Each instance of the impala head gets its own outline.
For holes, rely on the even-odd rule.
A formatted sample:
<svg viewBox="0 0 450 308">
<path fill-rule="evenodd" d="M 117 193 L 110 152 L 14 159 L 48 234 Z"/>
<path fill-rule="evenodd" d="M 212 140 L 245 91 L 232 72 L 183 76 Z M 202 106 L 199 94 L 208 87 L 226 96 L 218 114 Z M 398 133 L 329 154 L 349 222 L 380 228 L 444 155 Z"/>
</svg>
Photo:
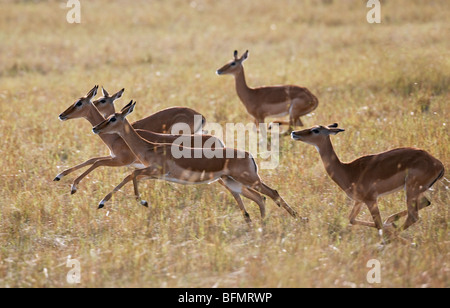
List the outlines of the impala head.
<svg viewBox="0 0 450 308">
<path fill-rule="evenodd" d="M 219 75 L 231 74 L 233 75 L 242 70 L 242 64 L 248 57 L 248 53 L 249 53 L 248 49 L 239 59 L 238 56 L 238 52 L 236 49 L 234 52 L 234 59 L 230 61 L 222 67 L 215 72 Z"/>
<path fill-rule="evenodd" d="M 114 101 L 122 97 L 123 94 L 125 90 L 123 89 L 112 95 L 108 95 L 110 94 L 102 87 L 102 91 L 103 97 L 101 97 L 93 102 L 93 103 L 104 117 L 107 117 L 115 113 Z"/>
<path fill-rule="evenodd" d="M 130 103 L 125 106 L 119 113 L 115 113 L 110 116 L 105 120 L 93 128 L 93 132 L 96 134 L 104 133 L 109 134 L 120 134 L 124 128 L 129 126 L 123 126 L 127 116 L 134 110 L 136 103 L 131 100 Z"/>
<path fill-rule="evenodd" d="M 335 135 L 346 130 L 338 128 L 338 124 L 336 123 L 324 127 L 326 126 L 315 126 L 311 128 L 303 130 L 297 131 L 293 131 L 291 134 L 291 138 L 297 141 L 302 141 L 309 144 L 316 146 L 320 144 L 324 140 L 328 139 L 330 135 Z"/>
<path fill-rule="evenodd" d="M 69 120 L 67 119 L 72 119 L 84 117 L 88 109 L 88 107 L 92 106 L 92 102 L 91 104 L 92 99 L 96 96 L 98 89 L 98 85 L 96 85 L 85 95 L 87 96 L 82 97 L 77 100 L 62 113 L 58 116 L 61 121 Z"/>
</svg>

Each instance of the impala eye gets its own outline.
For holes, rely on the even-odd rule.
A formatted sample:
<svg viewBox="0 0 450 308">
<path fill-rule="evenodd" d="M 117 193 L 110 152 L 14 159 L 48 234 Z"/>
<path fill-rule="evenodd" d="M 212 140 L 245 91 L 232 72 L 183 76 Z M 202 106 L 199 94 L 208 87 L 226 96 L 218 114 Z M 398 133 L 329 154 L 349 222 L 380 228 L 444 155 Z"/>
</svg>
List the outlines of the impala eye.
<svg viewBox="0 0 450 308">
<path fill-rule="evenodd" d="M 115 122 L 116 120 L 116 118 L 114 117 L 110 119 L 110 122 Z"/>
<path fill-rule="evenodd" d="M 319 130 L 318 129 L 314 129 L 311 131 L 315 134 L 319 134 Z"/>
<path fill-rule="evenodd" d="M 235 66 L 236 64 L 236 62 L 233 62 L 232 61 L 231 66 Z"/>
<path fill-rule="evenodd" d="M 82 102 L 80 101 L 79 100 L 76 104 L 77 108 L 78 107 L 82 106 Z"/>
<path fill-rule="evenodd" d="M 107 101 L 103 99 L 99 101 L 99 102 L 103 104 L 104 103 Z"/>
</svg>

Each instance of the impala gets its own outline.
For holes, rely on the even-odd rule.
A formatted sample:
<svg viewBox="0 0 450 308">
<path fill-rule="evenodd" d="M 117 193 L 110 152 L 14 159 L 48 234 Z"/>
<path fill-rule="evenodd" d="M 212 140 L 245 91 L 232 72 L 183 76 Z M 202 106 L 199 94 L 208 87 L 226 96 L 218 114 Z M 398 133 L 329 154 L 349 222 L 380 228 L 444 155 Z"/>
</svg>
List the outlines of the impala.
<svg viewBox="0 0 450 308">
<path fill-rule="evenodd" d="M 444 175 L 444 167 L 441 162 L 423 150 L 412 148 L 398 148 L 378 154 L 363 156 L 349 163 L 342 163 L 337 156 L 331 143 L 330 136 L 344 131 L 336 123 L 328 126 L 316 126 L 309 129 L 292 132 L 292 138 L 315 146 L 319 153 L 328 174 L 332 179 L 355 203 L 349 218 L 352 225 L 357 224 L 377 228 L 382 236 L 384 227 L 395 227 L 394 222 L 402 217 L 407 216 L 405 223 L 400 227 L 399 232 L 405 230 L 418 220 L 418 211 L 432 203 L 423 195 L 432 185 Z M 405 188 L 406 196 L 407 210 L 390 216 L 383 224 L 377 204 L 377 198 L 381 196 L 395 192 Z M 363 204 L 366 204 L 373 218 L 373 222 L 362 221 L 355 219 L 361 210 Z"/>
<path fill-rule="evenodd" d="M 236 91 L 240 99 L 246 108 L 248 113 L 253 117 L 258 128 L 259 123 L 264 123 L 265 118 L 269 116 L 274 117 L 280 117 L 289 115 L 289 121 L 277 121 L 276 123 L 289 125 L 289 131 L 291 131 L 293 126 L 304 126 L 300 118 L 316 109 L 318 105 L 318 100 L 307 88 L 291 85 L 266 86 L 254 88 L 248 87 L 245 77 L 243 63 L 248 57 L 248 50 L 238 59 L 238 52 L 234 50 L 234 59 L 233 59 L 215 72 L 219 75 L 229 74 L 234 76 Z"/>
<path fill-rule="evenodd" d="M 95 169 L 101 166 L 125 166 L 132 165 L 135 167 L 142 167 L 142 164 L 139 162 L 123 140 L 117 135 L 101 135 L 100 137 L 109 149 L 111 154 L 109 156 L 95 157 L 88 160 L 81 164 L 65 170 L 56 176 L 54 181 L 58 181 L 63 177 L 85 166 L 92 165 L 88 170 L 75 179 L 72 185 L 71 194 L 75 193 L 77 190 L 76 186 L 85 176 Z M 97 94 L 98 86 L 96 86 L 89 91 L 87 95 L 79 99 L 73 104 L 68 107 L 64 112 L 59 115 L 59 119 L 63 121 L 79 118 L 85 118 L 94 126 L 105 120 L 105 119 L 98 110 L 92 103 L 92 98 Z M 170 141 L 170 136 L 160 135 L 147 131 L 139 131 L 147 138 L 169 137 L 169 140 L 165 139 L 163 141 Z M 152 125 L 151 119 L 161 123 L 161 120 L 156 118 L 162 114 L 158 112 L 158 115 L 152 115 L 145 118 L 151 127 Z M 107 99 L 112 102 L 112 101 L 121 97 L 124 90 L 122 90 Z M 166 117 L 176 116 L 176 112 L 170 111 Z M 187 122 L 192 124 L 193 120 Z M 172 121 L 172 119 L 167 120 Z"/>
<path fill-rule="evenodd" d="M 98 157 L 92 158 L 83 163 L 68 169 L 57 175 L 54 181 L 58 181 L 64 176 L 85 166 L 93 165 L 73 181 L 71 188 L 71 194 L 76 193 L 79 182 L 86 176 L 95 169 L 101 166 L 121 167 L 122 166 L 133 166 L 137 168 L 144 167 L 139 161 L 120 136 L 111 134 L 99 134 L 100 137 L 110 151 L 110 156 Z M 91 101 L 96 94 L 97 87 L 94 87 L 86 96 L 78 100 L 59 116 L 61 120 L 66 120 L 78 118 L 85 118 L 94 126 L 105 120 L 105 119 Z M 188 138 L 184 143 L 196 144 L 196 138 L 201 138 L 201 144 L 203 145 L 207 142 L 215 147 L 224 147 L 222 140 L 210 135 L 181 136 L 155 133 L 151 131 L 142 130 L 138 129 L 137 131 L 142 138 L 155 142 L 164 143 L 172 143 L 182 137 L 183 139 Z M 264 216 L 265 200 L 262 196 L 255 191 L 250 189 L 244 188 L 242 194 L 247 198 L 257 203 L 263 216 Z M 122 90 L 111 97 L 120 98 L 124 90 Z M 137 196 L 138 194 L 138 187 L 136 181 L 134 189 Z M 240 199 L 239 195 L 232 194 L 235 198 Z M 228 189 L 221 180 L 218 182 Z M 145 206 L 148 204 L 141 202 Z M 145 118 L 148 119 L 153 116 Z"/>
<path fill-rule="evenodd" d="M 235 196 L 242 194 L 244 188 L 267 195 L 278 205 L 287 210 L 293 217 L 297 216 L 296 212 L 281 198 L 277 191 L 272 189 L 262 182 L 258 174 L 257 166 L 251 154 L 242 150 L 222 148 L 215 151 L 222 151 L 221 157 L 206 158 L 202 149 L 194 148 L 189 149 L 193 154 L 188 158 L 183 157 L 175 158 L 172 154 L 172 147 L 182 147 L 177 145 L 155 143 L 147 141 L 140 136 L 126 118 L 133 110 L 136 103 L 131 101 L 120 113 L 116 113 L 92 129 L 95 134 L 119 134 L 133 152 L 146 167 L 134 171 L 128 176 L 111 192 L 100 202 L 99 208 L 104 207 L 105 203 L 124 185 L 130 181 L 134 183 L 138 178 L 148 177 L 186 185 L 210 183 L 220 180 L 229 188 L 236 200 L 247 222 L 252 221 L 243 204 Z M 261 217 L 264 217 L 264 212 L 261 208 Z M 140 196 L 136 195 L 136 199 L 140 200 Z"/>
<path fill-rule="evenodd" d="M 205 117 L 196 111 L 186 107 L 171 107 L 157 112 L 147 117 L 133 123 L 133 127 L 136 129 L 141 129 L 164 134 L 170 134 L 174 125 L 178 123 L 184 123 L 188 124 L 191 132 L 194 133 L 201 133 L 206 121 Z M 92 102 L 95 106 L 105 118 L 110 115 L 115 113 L 114 101 L 123 96 L 124 88 L 111 96 L 102 86 L 102 92 L 103 96 Z M 201 119 L 198 121 L 194 120 L 196 119 Z"/>
</svg>

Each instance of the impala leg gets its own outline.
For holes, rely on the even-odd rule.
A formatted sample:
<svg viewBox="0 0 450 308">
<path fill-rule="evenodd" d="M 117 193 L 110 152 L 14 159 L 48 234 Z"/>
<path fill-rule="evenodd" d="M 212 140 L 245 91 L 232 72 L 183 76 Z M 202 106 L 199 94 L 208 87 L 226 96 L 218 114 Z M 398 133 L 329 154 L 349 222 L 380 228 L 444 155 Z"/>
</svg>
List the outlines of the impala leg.
<svg viewBox="0 0 450 308">
<path fill-rule="evenodd" d="M 261 218 L 264 219 L 265 217 L 265 204 L 266 198 L 262 196 L 257 192 L 254 190 L 247 187 L 243 186 L 242 191 L 242 195 L 247 198 L 255 202 L 259 207 Z"/>
<path fill-rule="evenodd" d="M 238 185 L 235 184 L 233 180 L 227 177 L 222 177 L 219 181 L 219 183 L 225 187 L 233 196 L 237 203 L 244 216 L 245 221 L 248 223 L 252 222 L 251 221 L 250 216 L 246 210 L 242 200 L 240 196 L 241 190 L 239 183 L 237 183 Z"/>
<path fill-rule="evenodd" d="M 363 203 L 355 201 L 354 207 L 353 208 L 349 216 L 350 224 L 355 225 L 361 225 L 376 228 L 376 226 L 374 222 L 370 222 L 358 220 L 356 218 L 357 216 L 360 212 L 362 208 Z"/>
<path fill-rule="evenodd" d="M 105 203 L 111 199 L 113 195 L 114 194 L 121 189 L 124 185 L 130 181 L 134 181 L 134 178 L 137 178 L 143 176 L 155 176 L 160 173 L 157 168 L 153 167 L 147 167 L 149 168 L 138 169 L 133 171 L 131 174 L 124 178 L 124 180 L 118 185 L 108 194 L 103 198 L 99 204 L 99 209 L 104 207 Z"/>
<path fill-rule="evenodd" d="M 408 210 L 404 210 L 404 211 L 399 212 L 390 216 L 385 220 L 384 225 L 387 225 L 392 224 L 408 214 Z M 431 205 L 431 203 L 426 197 L 422 196 L 418 199 L 417 206 L 418 210 L 420 210 L 427 207 Z M 392 226 L 396 227 L 395 225 Z"/>
<path fill-rule="evenodd" d="M 370 202 L 366 202 L 366 204 L 370 212 L 376 228 L 377 228 L 381 237 L 382 234 L 383 227 L 381 215 L 378 207 L 376 201 L 368 201 Z"/>
<path fill-rule="evenodd" d="M 102 199 L 98 206 L 99 209 L 104 207 L 105 203 L 111 199 L 113 194 L 120 190 L 124 185 L 133 179 L 134 175 L 133 173 L 129 175 L 128 175 L 124 180 L 109 193 Z"/>
<path fill-rule="evenodd" d="M 294 129 L 295 124 L 296 120 L 296 118 L 294 115 L 293 117 L 292 110 L 289 116 L 289 123 L 288 130 L 282 135 L 290 135 Z"/>
<path fill-rule="evenodd" d="M 293 130 L 293 122 L 291 118 L 289 121 L 280 120 L 278 121 L 274 121 L 269 124 L 269 129 L 272 129 L 272 125 L 277 124 L 281 125 L 285 125 L 288 126 L 288 129 L 279 135 L 283 136 L 287 136 L 290 135 Z"/>
<path fill-rule="evenodd" d="M 298 216 L 297 212 L 290 207 L 285 200 L 281 197 L 277 191 L 271 188 L 262 182 L 261 182 L 259 188 L 260 186 L 260 190 L 259 191 L 257 187 L 256 190 L 270 197 L 279 207 L 283 207 L 289 214 L 295 218 Z"/>
<path fill-rule="evenodd" d="M 278 121 L 274 121 L 269 124 L 269 130 L 272 129 L 272 125 L 277 124 L 281 126 L 282 125 L 286 125 L 288 126 L 288 130 L 281 134 L 279 135 L 284 136 L 286 136 L 290 134 L 292 130 L 291 125 L 291 121 L 288 121 L 280 120 Z"/>
<path fill-rule="evenodd" d="M 304 126 L 302 121 L 301 120 L 299 116 L 294 116 L 290 115 L 289 127 L 288 131 L 284 134 L 290 134 L 294 129 L 294 127 L 303 126 Z"/>
<path fill-rule="evenodd" d="M 405 222 L 401 228 L 400 227 L 400 231 L 404 231 L 416 222 L 417 222 L 419 218 L 418 211 L 415 209 L 408 209 L 407 218 Z M 415 205 L 417 201 L 411 201 L 411 203 Z M 414 207 L 416 206 L 411 206 Z"/>
<path fill-rule="evenodd" d="M 397 226 L 393 223 L 399 220 L 401 218 L 407 215 L 408 213 L 408 211 L 406 210 L 403 211 L 399 212 L 390 216 L 385 220 L 383 224 L 386 226 L 388 225 L 392 225 L 395 229 L 396 227 Z"/>
<path fill-rule="evenodd" d="M 256 131 L 259 131 L 260 124 L 264 124 L 265 122 L 265 118 L 257 117 L 254 118 L 254 123 L 256 127 Z M 270 130 L 270 126 L 269 124 L 269 128 Z"/>
<path fill-rule="evenodd" d="M 300 117 L 310 112 L 309 108 L 310 110 L 309 104 L 305 104 L 305 100 L 298 98 L 293 100 L 290 110 L 290 127 L 292 128 L 295 126 L 304 126 L 302 121 L 301 121 Z"/>
<path fill-rule="evenodd" d="M 401 231 L 405 230 L 419 220 L 419 213 L 418 215 L 419 208 L 418 199 L 415 195 L 415 194 L 407 190 L 407 197 L 406 195 L 407 201 L 407 217 L 405 223 L 401 226 L 399 231 Z"/>
<path fill-rule="evenodd" d="M 146 207 L 148 207 L 148 202 L 145 200 L 141 199 L 138 187 L 138 180 L 139 180 L 145 177 L 146 176 L 137 176 L 133 177 L 133 184 L 135 197 L 138 202 L 142 205 Z"/>
<path fill-rule="evenodd" d="M 397 235 L 397 234 L 391 230 L 384 228 L 385 226 L 383 225 L 381 216 L 376 200 L 367 202 L 366 203 L 372 216 L 375 226 L 378 230 L 379 235 L 382 241 L 383 245 L 388 243 L 392 239 L 398 236 Z"/>
<path fill-rule="evenodd" d="M 280 135 L 282 136 L 290 136 L 293 130 L 293 126 L 289 125 L 288 129 L 284 132 Z"/>
<path fill-rule="evenodd" d="M 303 122 L 302 122 L 300 117 L 296 117 L 298 118 L 294 121 L 294 126 L 304 126 Z"/>
<path fill-rule="evenodd" d="M 251 223 L 251 219 L 250 216 L 246 210 L 242 200 L 239 194 L 239 193 L 234 192 L 231 190 L 229 190 L 235 199 L 238 204 L 239 207 L 243 213 L 245 221 L 248 223 Z"/>
<path fill-rule="evenodd" d="M 430 205 L 430 201 L 426 198 L 424 196 L 425 191 L 427 190 L 429 186 L 423 184 L 419 179 L 421 175 L 416 175 L 410 172 L 407 177 L 405 185 L 406 187 L 407 217 L 404 224 L 400 227 L 399 231 L 405 230 L 419 220 L 419 210 Z"/>
<path fill-rule="evenodd" d="M 264 184 L 256 173 L 252 175 L 245 172 L 232 178 L 247 187 L 267 196 L 273 200 L 279 207 L 283 207 L 291 216 L 296 217 L 298 216 L 297 212 L 290 207 L 285 201 L 278 193 L 277 191 Z"/>
<path fill-rule="evenodd" d="M 290 125 L 291 121 L 279 120 L 280 121 L 276 121 L 272 122 L 273 124 L 286 125 Z"/>
<path fill-rule="evenodd" d="M 73 181 L 71 188 L 71 194 L 75 194 L 77 190 L 77 186 L 81 180 L 91 172 L 97 168 L 102 166 L 117 167 L 128 165 L 132 162 L 123 162 L 123 159 L 119 159 L 111 157 L 107 157 L 107 158 L 100 159 L 93 163 L 92 166 L 83 173 Z"/>
<path fill-rule="evenodd" d="M 227 182 L 229 186 L 233 186 L 236 190 L 238 190 L 241 195 L 255 202 L 259 207 L 261 218 L 264 219 L 265 215 L 265 204 L 266 198 L 260 195 L 259 193 L 252 189 L 242 185 L 234 180 L 230 177 L 226 177 L 225 179 L 221 179 L 220 178 L 219 183 L 232 192 L 231 188 L 226 185 Z"/>
<path fill-rule="evenodd" d="M 62 177 L 63 177 L 77 170 L 86 166 L 91 165 L 97 161 L 97 160 L 110 158 L 110 156 L 106 156 L 104 157 L 98 157 L 92 158 L 82 163 L 71 168 L 67 169 L 60 173 L 55 177 L 53 181 L 60 181 Z"/>
<path fill-rule="evenodd" d="M 283 207 L 290 215 L 294 217 L 294 218 L 298 216 L 295 210 L 292 209 L 279 194 L 277 191 L 269 187 L 263 183 L 260 184 L 262 184 L 261 189 L 261 193 L 268 195 L 279 207 Z"/>
</svg>

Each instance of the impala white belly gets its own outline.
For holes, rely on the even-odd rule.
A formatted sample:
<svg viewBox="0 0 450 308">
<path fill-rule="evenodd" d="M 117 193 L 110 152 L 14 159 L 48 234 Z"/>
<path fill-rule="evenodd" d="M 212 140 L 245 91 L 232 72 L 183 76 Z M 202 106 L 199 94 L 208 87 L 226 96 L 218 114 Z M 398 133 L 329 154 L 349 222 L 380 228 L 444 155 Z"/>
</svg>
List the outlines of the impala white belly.
<svg viewBox="0 0 450 308">
<path fill-rule="evenodd" d="M 284 113 L 274 114 L 269 115 L 272 117 L 283 117 L 289 115 L 289 112 L 282 112 Z"/>
<path fill-rule="evenodd" d="M 194 181 L 194 182 L 182 179 L 180 179 L 168 176 L 165 176 L 159 179 L 183 185 L 192 185 L 209 184 L 213 183 L 219 180 L 219 178 L 204 180 L 206 181 Z"/>
<path fill-rule="evenodd" d="M 268 110 L 267 110 L 270 117 L 283 117 L 289 115 L 291 111 L 292 106 L 291 101 L 283 101 L 285 102 L 281 102 L 274 104 L 272 104 L 267 106 Z"/>
<path fill-rule="evenodd" d="M 141 163 L 132 163 L 131 166 L 137 169 L 142 169 L 147 167 L 143 164 Z"/>
<path fill-rule="evenodd" d="M 402 185 L 393 189 L 382 193 L 377 196 L 380 197 L 394 193 L 399 191 L 405 189 L 405 185 Z"/>
</svg>

